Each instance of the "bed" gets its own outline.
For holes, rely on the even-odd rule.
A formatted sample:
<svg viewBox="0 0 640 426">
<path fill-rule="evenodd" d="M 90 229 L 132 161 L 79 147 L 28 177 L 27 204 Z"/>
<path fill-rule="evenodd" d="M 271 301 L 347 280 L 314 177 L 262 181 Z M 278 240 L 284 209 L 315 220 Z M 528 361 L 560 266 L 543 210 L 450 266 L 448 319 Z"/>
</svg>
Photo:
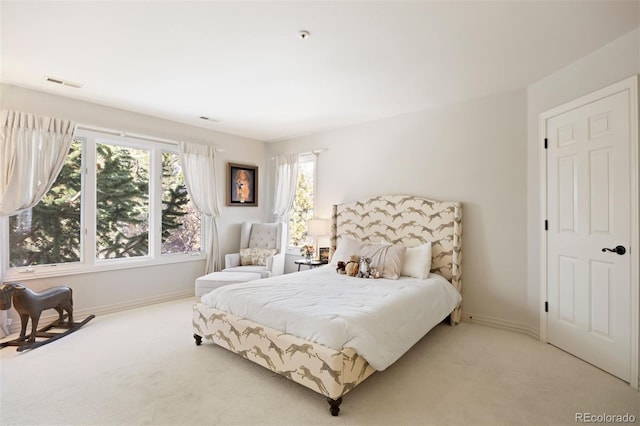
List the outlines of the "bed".
<svg viewBox="0 0 640 426">
<path fill-rule="evenodd" d="M 197 346 L 205 341 L 214 343 L 287 378 L 319 393 L 327 398 L 332 416 L 338 415 L 343 397 L 376 371 L 382 370 L 394 362 L 433 327 L 447 318 L 453 326 L 461 320 L 462 259 L 461 228 L 462 214 L 460 202 L 442 202 L 414 196 L 386 195 L 333 206 L 331 234 L 331 262 L 328 266 L 266 279 L 221 287 L 206 295 L 193 306 L 193 330 Z M 378 265 L 384 276 L 378 279 L 356 278 L 338 274 L 335 268 L 336 260 L 347 260 L 353 250 L 374 249 L 385 256 L 384 265 Z M 411 277 L 392 275 L 398 270 L 398 258 L 415 259 L 416 253 L 423 253 L 430 244 L 430 256 L 425 274 Z"/>
</svg>

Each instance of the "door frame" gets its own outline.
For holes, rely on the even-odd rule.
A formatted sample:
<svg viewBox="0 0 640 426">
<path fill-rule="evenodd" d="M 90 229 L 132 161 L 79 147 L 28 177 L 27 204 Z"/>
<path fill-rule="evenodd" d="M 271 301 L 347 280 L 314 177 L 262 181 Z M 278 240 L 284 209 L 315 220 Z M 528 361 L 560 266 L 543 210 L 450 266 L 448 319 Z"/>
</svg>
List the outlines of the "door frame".
<svg viewBox="0 0 640 426">
<path fill-rule="evenodd" d="M 639 268 L 640 256 L 640 218 L 639 214 L 640 206 L 639 155 L 638 122 L 640 118 L 638 114 L 638 74 L 624 80 L 539 114 L 540 160 L 539 178 L 540 184 L 541 224 L 540 288 L 540 340 L 547 344 L 547 314 L 545 310 L 545 303 L 547 299 L 547 252 L 548 239 L 547 232 L 544 228 L 544 220 L 548 218 L 547 163 L 547 151 L 544 146 L 544 141 L 547 131 L 546 121 L 550 118 L 620 92 L 629 91 L 630 135 L 632 142 L 630 148 L 630 159 L 631 231 L 629 249 L 631 268 L 630 273 L 631 287 L 630 332 L 631 336 L 630 373 L 630 386 L 638 391 L 640 380 L 639 376 L 640 328 L 640 273 Z"/>
</svg>

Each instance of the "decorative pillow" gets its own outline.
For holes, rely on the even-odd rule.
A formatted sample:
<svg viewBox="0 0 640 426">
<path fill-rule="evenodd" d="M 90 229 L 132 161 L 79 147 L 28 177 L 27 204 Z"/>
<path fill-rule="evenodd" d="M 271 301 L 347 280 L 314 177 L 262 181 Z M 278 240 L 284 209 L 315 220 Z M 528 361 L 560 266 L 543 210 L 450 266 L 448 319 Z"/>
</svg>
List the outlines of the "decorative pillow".
<svg viewBox="0 0 640 426">
<path fill-rule="evenodd" d="M 431 267 L 432 251 L 431 242 L 415 247 L 407 248 L 404 258 L 401 275 L 423 279 L 428 278 Z"/>
<path fill-rule="evenodd" d="M 348 261 L 351 255 L 359 255 L 363 248 L 367 244 L 359 240 L 357 240 L 346 238 L 340 238 L 337 243 L 336 251 L 334 253 L 331 259 L 330 265 L 336 267 L 338 261 Z"/>
<path fill-rule="evenodd" d="M 373 265 L 380 271 L 383 278 L 394 279 L 398 279 L 401 274 L 404 256 L 406 251 L 406 247 L 398 245 L 388 244 L 366 244 L 362 252 L 358 253 L 362 256 L 371 257 L 371 264 Z"/>
<path fill-rule="evenodd" d="M 240 250 L 240 264 L 243 266 L 253 265 L 266 266 L 266 262 L 267 258 L 276 254 L 278 249 L 256 248 L 246 248 Z"/>
</svg>

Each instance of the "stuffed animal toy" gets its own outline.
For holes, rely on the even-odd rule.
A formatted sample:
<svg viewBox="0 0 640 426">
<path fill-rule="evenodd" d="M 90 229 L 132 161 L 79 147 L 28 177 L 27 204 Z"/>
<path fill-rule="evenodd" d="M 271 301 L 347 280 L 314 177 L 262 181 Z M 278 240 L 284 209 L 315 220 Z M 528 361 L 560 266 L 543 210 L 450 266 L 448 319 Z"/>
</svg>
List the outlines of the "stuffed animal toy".
<svg viewBox="0 0 640 426">
<path fill-rule="evenodd" d="M 371 276 L 371 269 L 370 262 L 371 264 L 371 259 L 367 257 L 362 257 L 360 260 L 359 266 L 359 270 L 357 274 L 358 279 L 359 278 L 370 278 Z"/>
<path fill-rule="evenodd" d="M 338 261 L 336 271 L 339 274 L 346 274 L 345 267 L 346 269 L 346 265 L 344 261 Z"/>
<path fill-rule="evenodd" d="M 351 276 L 356 276 L 358 272 L 359 268 L 360 257 L 356 255 L 351 255 L 349 261 L 347 262 L 345 267 L 346 275 Z"/>
<path fill-rule="evenodd" d="M 381 271 L 379 270 L 375 267 L 371 267 L 370 270 L 370 274 L 371 278 L 377 279 L 381 277 Z"/>
</svg>

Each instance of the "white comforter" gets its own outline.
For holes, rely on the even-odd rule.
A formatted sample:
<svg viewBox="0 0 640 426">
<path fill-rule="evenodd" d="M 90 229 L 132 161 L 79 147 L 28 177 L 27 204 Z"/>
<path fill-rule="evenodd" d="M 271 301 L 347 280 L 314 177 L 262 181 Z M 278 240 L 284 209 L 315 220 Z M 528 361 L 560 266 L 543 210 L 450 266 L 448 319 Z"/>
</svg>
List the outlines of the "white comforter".
<svg viewBox="0 0 640 426">
<path fill-rule="evenodd" d="M 356 350 L 375 370 L 384 370 L 399 358 L 430 330 L 449 314 L 462 298 L 451 284 L 439 275 L 431 274 L 427 280 L 403 277 L 397 280 L 381 279 L 365 279 L 338 275 L 333 267 L 321 267 L 316 269 L 260 280 L 223 286 L 201 297 L 202 303 L 270 327 L 337 350 L 350 347 Z"/>
</svg>

